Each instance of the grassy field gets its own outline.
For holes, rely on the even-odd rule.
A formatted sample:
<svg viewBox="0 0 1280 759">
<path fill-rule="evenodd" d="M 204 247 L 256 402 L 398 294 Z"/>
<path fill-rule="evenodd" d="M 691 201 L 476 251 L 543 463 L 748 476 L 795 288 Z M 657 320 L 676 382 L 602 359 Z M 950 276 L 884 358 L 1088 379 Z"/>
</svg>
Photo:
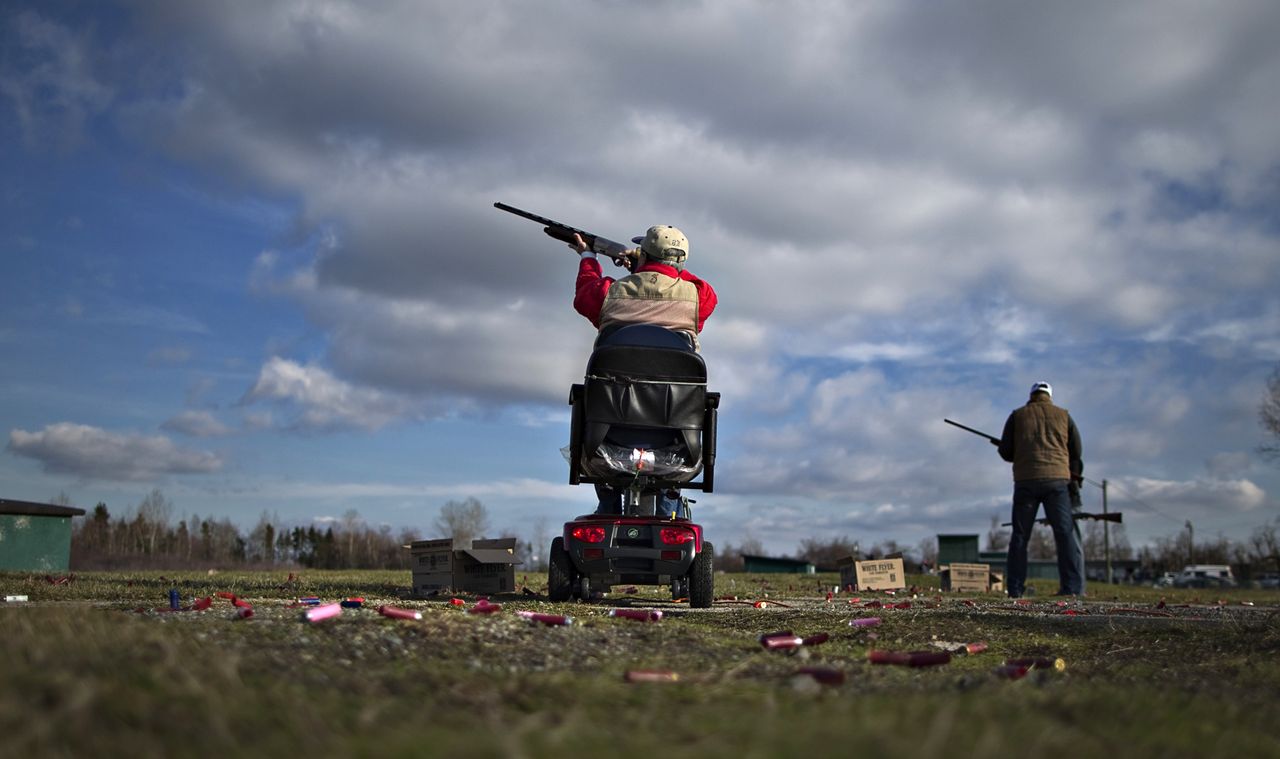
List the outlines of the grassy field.
<svg viewBox="0 0 1280 759">
<path fill-rule="evenodd" d="M 917 592 L 825 596 L 838 578 L 720 574 L 715 608 L 694 611 L 649 587 L 590 603 L 552 604 L 544 601 L 545 577 L 516 575 L 529 592 L 491 599 L 503 610 L 485 615 L 467 613 L 477 599 L 407 600 L 408 572 L 306 572 L 192 573 L 78 573 L 70 583 L 54 584 L 43 575 L 0 574 L 0 591 L 30 600 L 0 605 L 0 636 L 5 654 L 0 689 L 0 756 L 240 756 L 244 755 L 561 757 L 590 752 L 624 757 L 683 756 L 1086 756 L 1105 751 L 1141 756 L 1280 756 L 1280 592 L 1209 591 L 1091 586 L 1091 596 L 1060 606 L 1046 585 L 1025 605 L 993 595 L 939 593 L 935 578 L 916 577 Z M 988 650 L 925 669 L 870 664 L 868 650 L 938 650 L 937 643 L 982 641 Z M 296 598 L 313 595 L 329 601 L 363 595 L 367 605 L 321 623 L 303 622 Z M 1062 657 L 1066 671 L 1037 671 L 1014 680 L 997 672 L 1008 658 Z M 785 629 L 805 637 L 827 632 L 829 641 L 795 650 L 764 650 L 760 635 Z M 576 624 L 553 628 L 521 619 L 517 609 L 572 615 Z M 663 620 L 647 623 L 608 617 L 618 607 L 660 608 Z M 178 588 L 184 604 L 212 595 L 211 609 L 167 613 L 169 588 Z M 384 603 L 422 611 L 422 621 L 388 620 L 369 608 Z M 630 683 L 625 676 L 636 669 L 676 672 L 676 683 Z M 255 609 L 252 619 L 235 619 L 235 606 L 218 592 L 239 596 Z M 814 667 L 844 681 L 828 685 L 803 671 Z M 878 627 L 852 628 L 849 619 L 881 617 Z M 871 608 L 871 601 L 910 608 Z"/>
</svg>

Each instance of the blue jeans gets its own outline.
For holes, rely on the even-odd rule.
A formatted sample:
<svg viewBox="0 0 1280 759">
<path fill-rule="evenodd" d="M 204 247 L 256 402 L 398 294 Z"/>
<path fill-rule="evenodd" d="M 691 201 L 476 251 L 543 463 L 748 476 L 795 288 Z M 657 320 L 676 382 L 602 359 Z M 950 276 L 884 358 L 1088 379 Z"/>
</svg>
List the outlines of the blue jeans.
<svg viewBox="0 0 1280 759">
<path fill-rule="evenodd" d="M 678 518 L 688 518 L 687 510 L 679 496 L 679 490 L 661 491 L 657 500 L 655 516 L 664 519 L 670 519 L 673 515 Z M 608 485 L 596 483 L 595 488 L 598 500 L 597 514 L 622 514 L 623 492 Z"/>
<path fill-rule="evenodd" d="M 1006 568 L 1008 594 L 1012 597 L 1021 597 L 1025 590 L 1028 560 L 1027 551 L 1039 506 L 1044 505 L 1046 517 L 1053 531 L 1056 549 L 1059 579 L 1059 593 L 1082 595 L 1085 589 L 1083 553 L 1076 533 L 1068 489 L 1068 479 L 1056 480 L 1032 480 L 1015 483 L 1012 507 L 1012 527 Z"/>
</svg>

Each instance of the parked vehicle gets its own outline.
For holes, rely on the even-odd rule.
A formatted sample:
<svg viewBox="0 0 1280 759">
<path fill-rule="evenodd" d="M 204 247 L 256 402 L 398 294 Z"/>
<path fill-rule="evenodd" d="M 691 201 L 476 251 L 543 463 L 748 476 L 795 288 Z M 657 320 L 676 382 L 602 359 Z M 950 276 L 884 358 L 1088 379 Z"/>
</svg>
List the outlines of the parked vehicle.
<svg viewBox="0 0 1280 759">
<path fill-rule="evenodd" d="M 1236 583 L 1230 565 L 1186 565 L 1174 580 L 1174 586 L 1181 588 L 1204 588 L 1235 587 Z"/>
<path fill-rule="evenodd" d="M 1163 572 L 1153 583 L 1153 587 L 1159 588 L 1166 587 L 1173 587 L 1178 575 L 1172 572 Z"/>
</svg>

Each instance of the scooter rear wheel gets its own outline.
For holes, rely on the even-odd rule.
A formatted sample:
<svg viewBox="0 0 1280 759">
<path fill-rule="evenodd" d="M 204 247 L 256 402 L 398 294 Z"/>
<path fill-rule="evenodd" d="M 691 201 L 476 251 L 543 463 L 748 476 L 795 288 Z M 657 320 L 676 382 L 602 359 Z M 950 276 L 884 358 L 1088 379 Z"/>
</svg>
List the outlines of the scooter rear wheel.
<svg viewBox="0 0 1280 759">
<path fill-rule="evenodd" d="M 571 559 L 568 553 L 564 548 L 562 537 L 557 537 L 552 541 L 548 565 L 548 597 L 551 602 L 563 602 L 571 599 L 574 588 L 574 573 Z"/>
<path fill-rule="evenodd" d="M 709 542 L 703 541 L 702 549 L 694 559 L 688 576 L 689 600 L 691 608 L 710 608 L 714 599 L 714 573 L 713 569 L 714 555 L 714 546 Z"/>
</svg>

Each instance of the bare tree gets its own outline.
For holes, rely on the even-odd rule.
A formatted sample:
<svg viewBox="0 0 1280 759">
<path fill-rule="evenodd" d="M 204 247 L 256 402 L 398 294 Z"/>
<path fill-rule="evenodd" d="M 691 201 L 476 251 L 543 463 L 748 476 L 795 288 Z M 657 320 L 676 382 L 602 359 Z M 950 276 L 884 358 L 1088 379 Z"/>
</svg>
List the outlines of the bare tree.
<svg viewBox="0 0 1280 759">
<path fill-rule="evenodd" d="M 1259 450 L 1264 456 L 1280 462 L 1280 366 L 1277 366 L 1268 379 L 1266 385 L 1266 391 L 1259 408 L 1259 422 L 1270 437 L 1270 441 L 1259 446 Z"/>
<path fill-rule="evenodd" d="M 930 567 L 936 567 L 938 558 L 938 545 L 936 537 L 929 537 L 921 540 L 918 545 L 921 563 Z"/>
<path fill-rule="evenodd" d="M 342 530 L 346 538 L 347 546 L 344 561 L 349 563 L 354 560 L 354 544 L 356 537 L 356 528 L 363 522 L 357 509 L 349 509 L 342 515 Z"/>
<path fill-rule="evenodd" d="M 462 501 L 450 501 L 441 507 L 440 515 L 436 520 L 436 528 L 443 536 L 452 538 L 457 541 L 466 542 L 482 537 L 489 525 L 487 510 L 479 500 L 473 497 L 469 497 Z"/>
<path fill-rule="evenodd" d="M 1280 571 L 1280 540 L 1277 535 L 1280 530 L 1280 516 L 1273 521 L 1264 524 L 1253 531 L 1249 539 L 1249 556 L 1250 560 L 1262 567 Z"/>
<path fill-rule="evenodd" d="M 280 521 L 278 515 L 269 515 L 264 509 L 261 513 L 258 523 L 249 534 L 248 541 L 249 558 L 260 560 L 269 564 L 275 564 L 276 545 L 276 529 L 275 524 Z"/>
<path fill-rule="evenodd" d="M 725 542 L 717 545 L 713 559 L 715 569 L 720 571 L 733 572 L 743 571 L 745 566 L 743 555 L 758 556 L 765 555 L 765 550 L 762 544 L 758 539 L 748 536 L 740 545 L 735 546 L 731 543 Z"/>
<path fill-rule="evenodd" d="M 1086 561 L 1103 561 L 1106 557 L 1106 549 L 1108 541 L 1110 545 L 1110 556 L 1113 561 L 1128 560 L 1132 558 L 1134 553 L 1123 524 L 1113 523 L 1107 525 L 1097 520 L 1081 520 L 1076 523 L 1084 522 L 1082 547 Z M 1109 528 L 1109 537 L 1105 534 Z"/>
<path fill-rule="evenodd" d="M 866 553 L 866 557 L 870 559 L 877 559 L 887 557 L 901 557 L 908 561 L 914 561 L 914 557 L 909 556 L 910 550 L 900 545 L 896 539 L 888 539 L 874 544 Z M 856 549 L 857 544 L 853 545 Z"/>
<path fill-rule="evenodd" d="M 151 491 L 138 506 L 137 517 L 141 527 L 146 530 L 148 548 L 147 554 L 155 554 L 157 539 L 163 533 L 167 532 L 172 513 L 172 504 L 158 488 Z"/>
<path fill-rule="evenodd" d="M 858 550 L 858 542 L 850 539 L 846 535 L 824 539 L 816 538 L 807 538 L 802 540 L 797 551 L 797 557 L 812 563 L 816 566 L 830 569 L 836 567 L 839 560 L 845 557 L 856 554 Z"/>
<path fill-rule="evenodd" d="M 539 516 L 534 520 L 531 530 L 529 543 L 531 553 L 529 570 L 538 571 L 543 571 L 547 569 L 546 563 L 548 558 L 551 540 L 549 523 L 545 516 Z"/>
<path fill-rule="evenodd" d="M 990 525 L 987 535 L 987 551 L 998 551 L 1007 550 L 1010 538 L 1010 530 L 1006 528 L 1001 527 L 998 516 L 992 515 Z"/>
</svg>

